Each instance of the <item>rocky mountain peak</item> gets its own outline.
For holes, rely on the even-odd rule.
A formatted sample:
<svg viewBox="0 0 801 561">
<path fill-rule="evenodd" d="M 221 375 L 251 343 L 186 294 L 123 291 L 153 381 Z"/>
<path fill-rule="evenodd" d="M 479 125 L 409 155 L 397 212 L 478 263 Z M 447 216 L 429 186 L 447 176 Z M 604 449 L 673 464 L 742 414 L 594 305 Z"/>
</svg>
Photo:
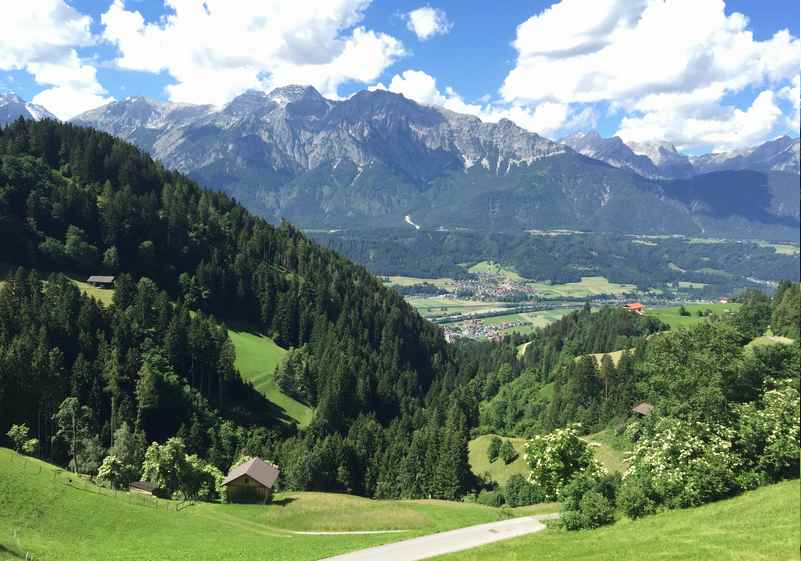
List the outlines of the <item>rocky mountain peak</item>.
<svg viewBox="0 0 801 561">
<path fill-rule="evenodd" d="M 303 100 L 313 100 L 320 101 L 324 100 L 323 96 L 312 86 L 290 85 L 279 87 L 272 90 L 266 97 L 280 105 L 285 105 Z"/>
<path fill-rule="evenodd" d="M 9 91 L 0 93 L 0 126 L 14 121 L 19 118 L 36 120 L 47 119 L 51 119 L 58 120 L 56 116 L 40 105 L 27 102 L 14 92 Z"/>
</svg>

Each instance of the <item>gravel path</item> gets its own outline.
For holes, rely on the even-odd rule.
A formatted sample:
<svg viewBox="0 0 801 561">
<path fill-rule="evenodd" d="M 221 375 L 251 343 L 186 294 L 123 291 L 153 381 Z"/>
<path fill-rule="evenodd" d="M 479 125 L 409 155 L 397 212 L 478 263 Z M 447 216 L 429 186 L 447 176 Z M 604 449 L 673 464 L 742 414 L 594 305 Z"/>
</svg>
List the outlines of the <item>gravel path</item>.
<svg viewBox="0 0 801 561">
<path fill-rule="evenodd" d="M 492 543 L 537 532 L 546 529 L 543 520 L 559 518 L 556 514 L 517 518 L 494 523 L 479 525 L 388 544 L 329 558 L 323 561 L 416 561 L 473 548 Z"/>
</svg>

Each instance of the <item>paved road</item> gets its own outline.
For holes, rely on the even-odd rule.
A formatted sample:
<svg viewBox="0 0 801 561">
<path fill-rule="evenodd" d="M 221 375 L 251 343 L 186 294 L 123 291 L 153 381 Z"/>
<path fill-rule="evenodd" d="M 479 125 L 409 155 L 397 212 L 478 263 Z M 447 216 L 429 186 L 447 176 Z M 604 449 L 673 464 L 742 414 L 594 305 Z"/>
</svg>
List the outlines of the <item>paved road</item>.
<svg viewBox="0 0 801 561">
<path fill-rule="evenodd" d="M 546 528 L 542 520 L 558 518 L 556 514 L 511 519 L 505 521 L 474 526 L 389 544 L 329 558 L 323 561 L 417 561 L 449 553 L 461 551 L 496 542 L 537 532 Z"/>
</svg>

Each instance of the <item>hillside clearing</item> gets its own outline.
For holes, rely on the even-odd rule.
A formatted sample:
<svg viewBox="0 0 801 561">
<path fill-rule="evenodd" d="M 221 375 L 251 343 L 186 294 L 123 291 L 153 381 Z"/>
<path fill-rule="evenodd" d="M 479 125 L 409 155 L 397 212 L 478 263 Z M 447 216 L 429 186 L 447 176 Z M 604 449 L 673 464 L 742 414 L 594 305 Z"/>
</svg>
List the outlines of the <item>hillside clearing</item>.
<svg viewBox="0 0 801 561">
<path fill-rule="evenodd" d="M 285 415 L 303 427 L 310 423 L 313 415 L 312 409 L 281 392 L 274 380 L 274 371 L 288 351 L 279 346 L 270 338 L 257 332 L 240 328 L 236 329 L 232 328 L 228 331 L 236 351 L 236 358 L 235 365 L 244 379 L 252 382 L 256 390 L 263 394 L 267 399 L 280 408 Z"/>
<path fill-rule="evenodd" d="M 500 437 L 505 441 L 511 441 L 518 455 L 518 459 L 507 465 L 499 458 L 490 464 L 487 452 L 490 443 L 494 435 L 484 435 L 472 440 L 469 444 L 469 461 L 472 472 L 478 476 L 488 475 L 490 479 L 502 485 L 506 484 L 510 477 L 517 474 L 524 475 L 528 474 L 528 468 L 523 457 L 525 440 L 521 438 L 512 438 Z"/>
<path fill-rule="evenodd" d="M 738 497 L 692 509 L 670 511 L 636 521 L 622 520 L 611 526 L 590 531 L 572 532 L 553 530 L 460 553 L 436 558 L 441 561 L 530 561 L 639 561 L 650 559 L 666 561 L 787 561 L 799 559 L 799 535 L 801 531 L 799 504 L 799 480 L 793 480 L 765 487 Z"/>
<path fill-rule="evenodd" d="M 519 457 L 514 461 L 507 465 L 499 458 L 490 463 L 487 453 L 490 442 L 495 435 L 482 435 L 470 441 L 469 446 L 469 462 L 473 473 L 478 476 L 487 476 L 498 484 L 503 485 L 514 475 L 527 475 L 529 470 L 524 457 L 526 439 L 519 438 L 499 437 L 504 441 L 511 441 Z M 617 436 L 609 429 L 601 432 L 586 436 L 584 440 L 588 442 L 597 460 L 610 472 L 623 472 L 625 468 L 624 458 L 627 446 L 625 438 Z"/>
<path fill-rule="evenodd" d="M 680 315 L 681 306 L 661 307 L 656 307 L 648 308 L 645 315 L 656 318 L 669 325 L 673 329 L 688 327 L 708 320 L 705 316 L 698 316 L 698 311 L 705 312 L 709 309 L 713 314 L 726 315 L 736 313 L 741 304 L 733 303 L 701 303 L 699 304 L 685 304 L 683 307 L 690 313 L 689 317 Z"/>
<path fill-rule="evenodd" d="M 474 504 L 433 501 L 376 501 L 352 496 L 318 493 L 277 494 L 275 503 L 268 506 L 198 503 L 176 512 L 177 501 L 153 500 L 149 503 L 132 502 L 130 493 L 108 491 L 84 482 L 50 464 L 17 455 L 8 449 L 0 450 L 0 559 L 24 559 L 27 553 L 49 561 L 251 561 L 310 561 L 388 542 L 532 513 L 528 508 L 515 513 Z M 289 531 L 352 531 L 407 529 L 404 534 L 321 536 L 293 535 Z"/>
</svg>

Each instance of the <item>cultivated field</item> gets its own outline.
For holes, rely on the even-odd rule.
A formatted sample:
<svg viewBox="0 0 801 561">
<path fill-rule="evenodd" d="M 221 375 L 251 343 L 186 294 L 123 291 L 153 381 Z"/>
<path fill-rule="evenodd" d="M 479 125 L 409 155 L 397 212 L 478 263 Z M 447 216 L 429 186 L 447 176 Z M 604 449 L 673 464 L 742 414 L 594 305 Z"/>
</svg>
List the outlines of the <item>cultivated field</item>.
<svg viewBox="0 0 801 561">
<path fill-rule="evenodd" d="M 622 520 L 613 525 L 590 531 L 572 532 L 553 530 L 460 553 L 437 558 L 438 561 L 484 561 L 490 559 L 500 561 L 637 561 L 656 559 L 663 561 L 782 561 L 798 560 L 801 530 L 799 503 L 799 480 L 793 480 L 752 491 L 742 496 L 692 509 L 668 511 L 636 521 Z"/>
<path fill-rule="evenodd" d="M 273 505 L 238 505 L 198 503 L 176 511 L 177 501 L 133 500 L 130 494 L 98 488 L 44 462 L 20 456 L 7 449 L 0 449 L 0 559 L 17 561 L 32 552 L 34 560 L 65 561 L 308 561 L 401 539 L 477 524 L 501 520 L 510 516 L 530 514 L 531 508 L 513 512 L 472 504 L 431 501 L 376 501 L 349 496 L 317 493 L 278 494 Z M 365 535 L 297 535 L 295 531 L 378 531 L 383 530 L 406 530 L 405 532 Z"/>
</svg>

